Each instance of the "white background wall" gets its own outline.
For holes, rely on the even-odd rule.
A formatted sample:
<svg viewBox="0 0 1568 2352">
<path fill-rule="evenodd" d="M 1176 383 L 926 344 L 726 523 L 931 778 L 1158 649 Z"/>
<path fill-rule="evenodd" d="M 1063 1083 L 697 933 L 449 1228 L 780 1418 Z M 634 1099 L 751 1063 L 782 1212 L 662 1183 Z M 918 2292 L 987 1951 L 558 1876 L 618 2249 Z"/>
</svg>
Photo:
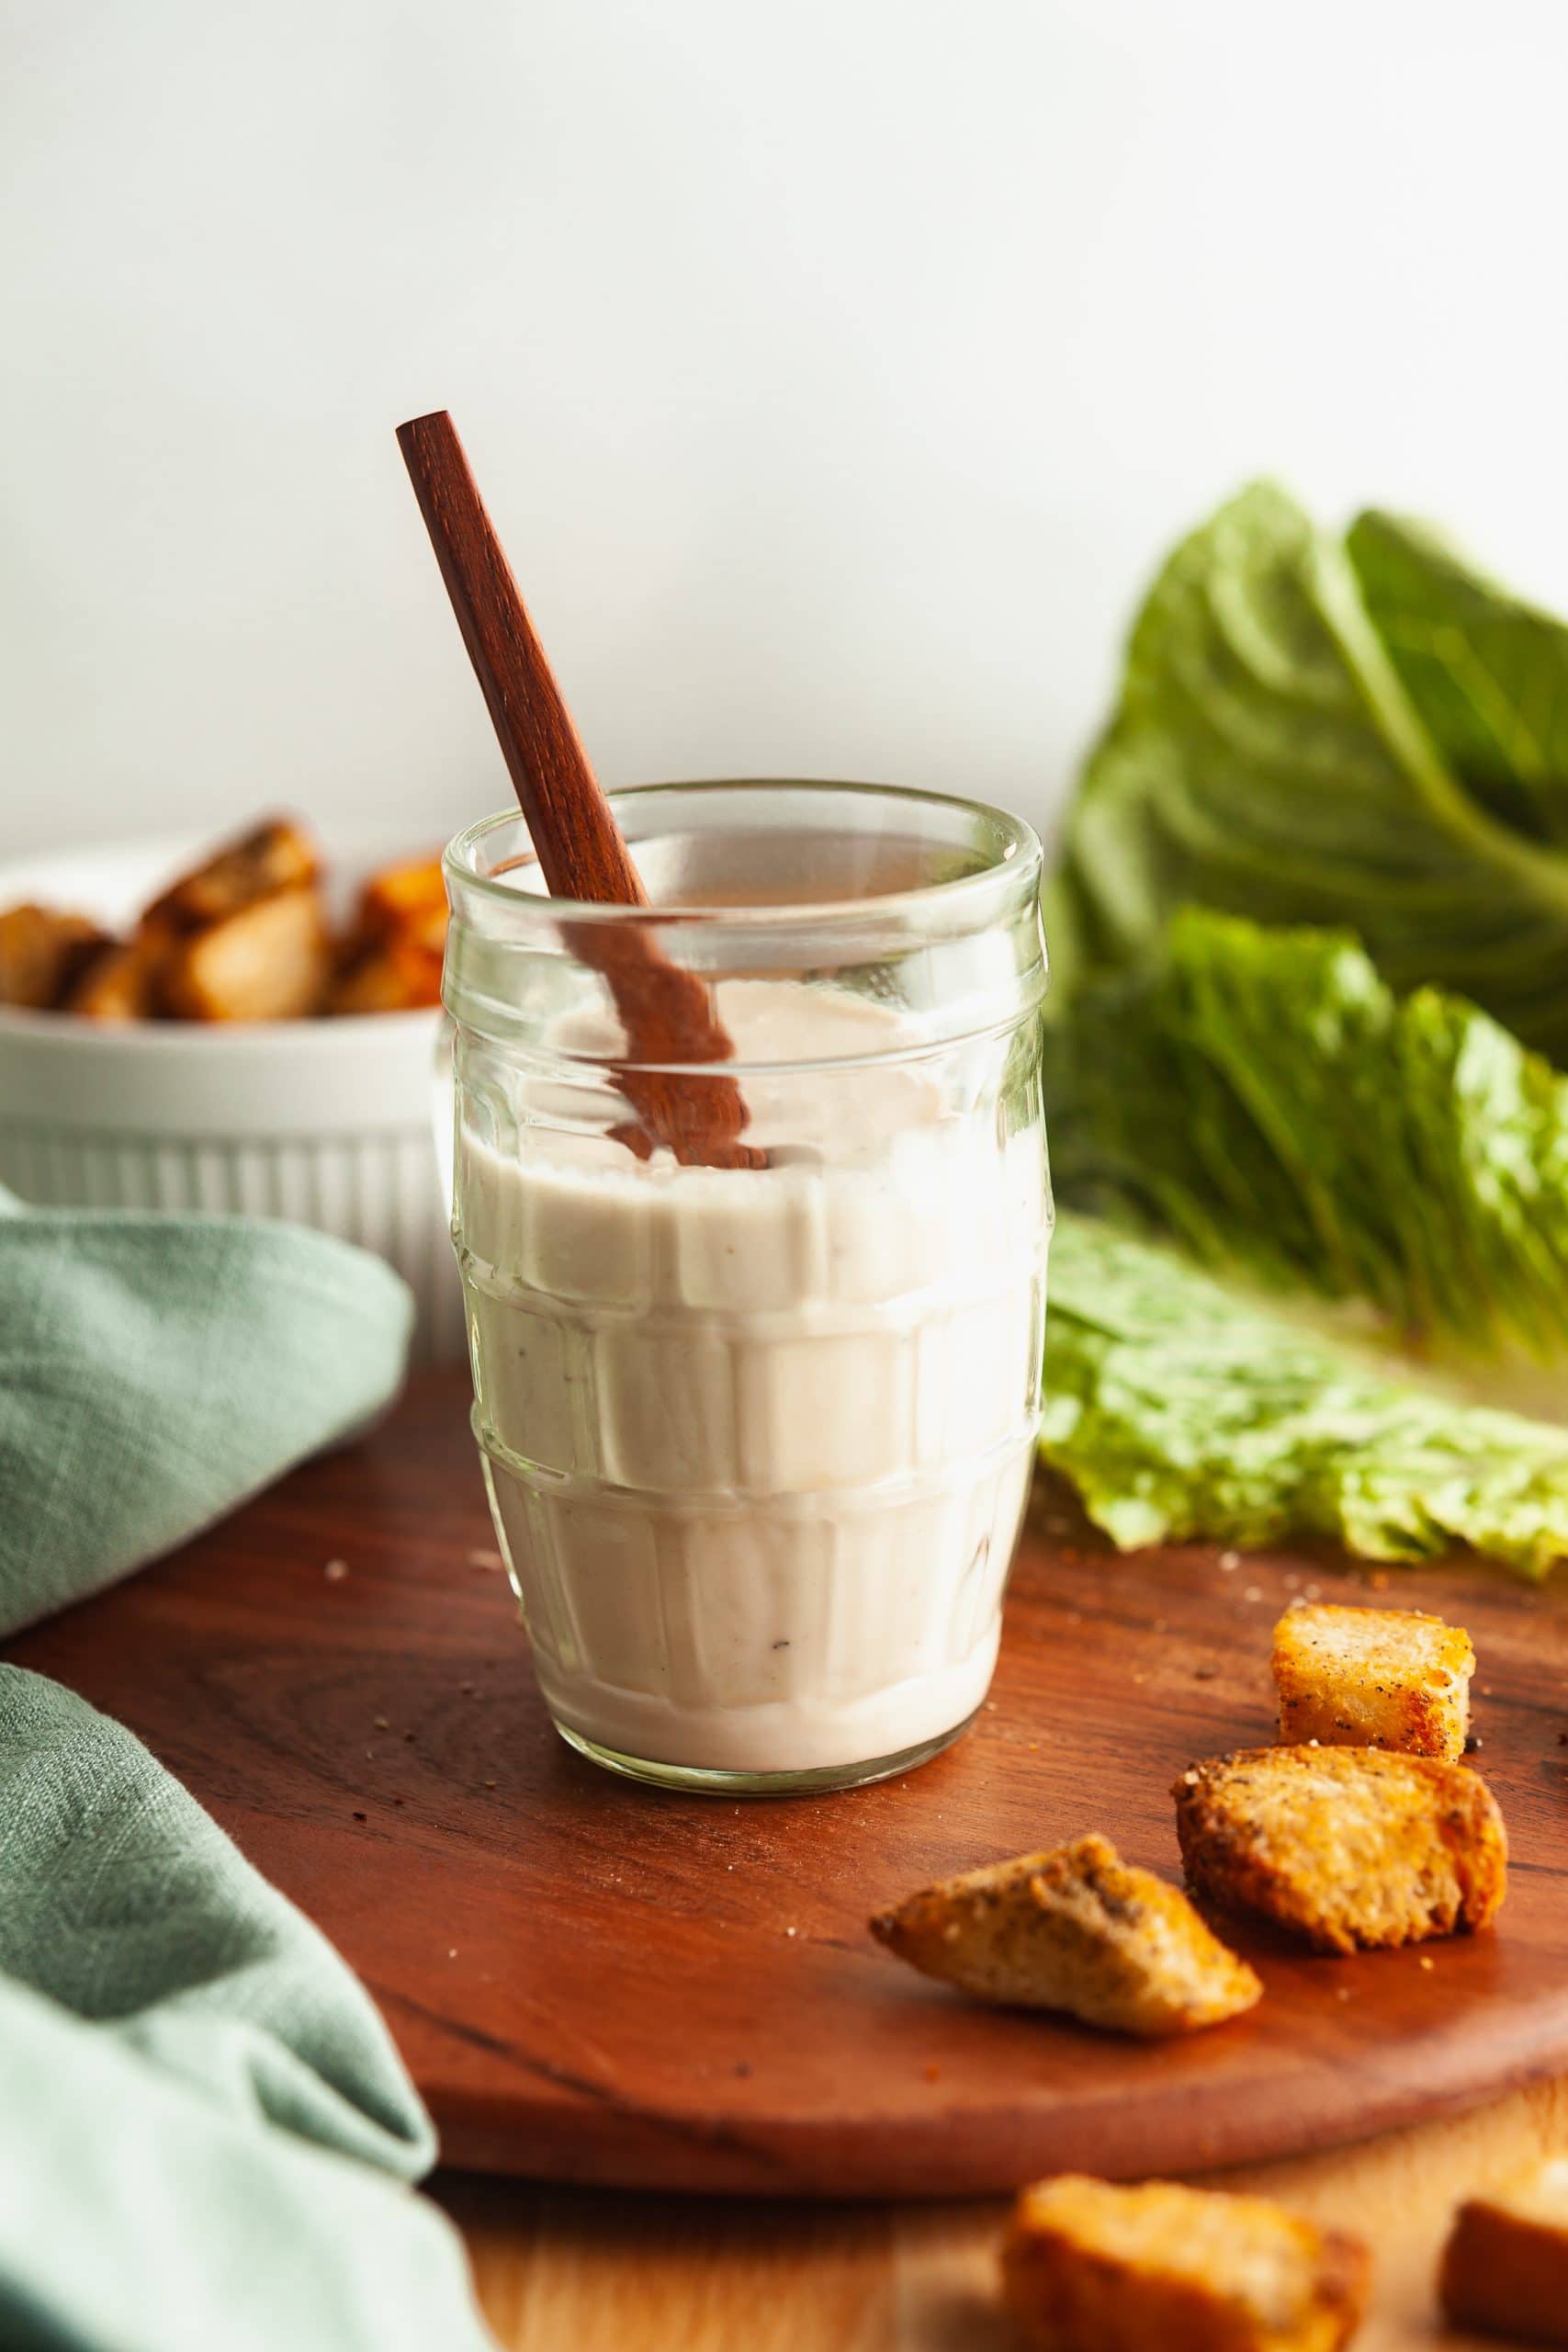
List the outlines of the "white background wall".
<svg viewBox="0 0 1568 2352">
<path fill-rule="evenodd" d="M 1371 496 L 1441 514 L 1511 575 L 1566 605 L 1568 10 L 1553 0 L 0 0 L 0 661 L 4 675 L 0 846 L 232 819 L 280 799 L 342 820 L 389 813 L 434 834 L 507 796 L 390 435 L 403 415 L 452 407 L 605 779 L 731 772 L 852 775 L 966 787 L 1045 814 L 1102 705 L 1129 600 L 1163 542 L 1242 477 L 1273 469 L 1332 512 Z"/>
</svg>

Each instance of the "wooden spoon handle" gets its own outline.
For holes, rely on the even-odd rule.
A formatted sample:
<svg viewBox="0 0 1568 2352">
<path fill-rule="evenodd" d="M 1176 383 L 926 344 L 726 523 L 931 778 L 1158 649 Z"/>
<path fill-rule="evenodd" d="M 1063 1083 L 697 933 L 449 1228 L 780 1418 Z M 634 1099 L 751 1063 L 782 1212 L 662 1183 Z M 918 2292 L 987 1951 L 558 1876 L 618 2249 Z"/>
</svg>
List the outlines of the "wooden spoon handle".
<svg viewBox="0 0 1568 2352">
<path fill-rule="evenodd" d="M 648 906 L 647 895 L 530 619 L 448 413 L 439 412 L 402 424 L 397 436 L 467 650 L 478 677 L 549 891 L 554 896 L 607 904 Z M 639 1063 L 717 1063 L 732 1057 L 732 1043 L 716 1017 L 705 982 L 665 956 L 650 926 L 581 922 L 572 927 L 572 950 L 604 975 L 627 1034 L 630 1057 L 619 1080 L 643 1126 L 642 1148 L 663 1144 L 685 1163 L 759 1167 L 766 1156 L 739 1141 L 748 1114 L 738 1085 L 720 1073 L 694 1079 L 638 1068 Z"/>
</svg>

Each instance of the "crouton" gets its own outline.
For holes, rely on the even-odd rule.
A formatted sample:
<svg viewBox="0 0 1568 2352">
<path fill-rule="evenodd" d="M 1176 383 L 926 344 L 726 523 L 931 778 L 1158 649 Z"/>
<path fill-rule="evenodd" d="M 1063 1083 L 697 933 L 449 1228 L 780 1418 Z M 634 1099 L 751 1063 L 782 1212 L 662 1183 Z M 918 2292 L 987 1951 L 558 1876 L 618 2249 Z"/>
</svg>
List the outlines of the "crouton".
<svg viewBox="0 0 1568 2352">
<path fill-rule="evenodd" d="M 108 935 L 86 917 L 56 911 L 30 902 L 14 906 L 0 913 L 0 1004 L 42 1011 L 58 1007 L 89 962 L 110 944 Z"/>
<path fill-rule="evenodd" d="M 62 1009 L 104 1022 L 150 1019 L 158 1012 L 157 986 L 165 954 L 162 941 L 139 935 L 129 942 L 109 944 L 91 958 L 64 997 Z"/>
<path fill-rule="evenodd" d="M 1281 1743 L 1368 1746 L 1452 1760 L 1462 1755 L 1468 1732 L 1470 1682 L 1476 1660 L 1468 1634 L 1422 1612 L 1301 1604 L 1287 1611 L 1275 1627 L 1272 1668 L 1280 1701 L 1279 1736 Z"/>
<path fill-rule="evenodd" d="M 313 888 L 277 890 L 225 919 L 172 943 L 160 983 L 166 1010 L 186 1019 L 213 1022 L 251 1022 L 294 1018 L 318 1010 L 330 976 L 331 957 L 322 908 Z"/>
<path fill-rule="evenodd" d="M 392 937 L 341 968 L 328 989 L 323 1008 L 328 1013 L 347 1014 L 412 1010 L 437 1006 L 441 1001 L 443 955 L 411 938 Z"/>
<path fill-rule="evenodd" d="M 1014 2317 L 1041 2352 L 1336 2352 L 1349 2342 L 1361 2318 L 1370 2279 L 1370 2258 L 1359 2240 L 1319 2228 L 1268 2200 L 1158 2182 L 1122 2187 L 1079 2176 L 1062 2176 L 1022 2191 L 1002 2245 L 1003 2290 Z"/>
<path fill-rule="evenodd" d="M 189 933 L 220 922 L 276 892 L 305 888 L 319 877 L 319 858 L 314 845 L 302 830 L 287 820 L 268 820 L 221 848 L 164 891 L 144 911 L 143 925 L 155 931 Z"/>
<path fill-rule="evenodd" d="M 338 970 L 326 997 L 325 1012 L 344 1014 L 412 1010 L 439 1005 L 448 910 L 439 858 L 386 866 L 372 874 L 361 893 L 355 922 L 340 951 Z"/>
<path fill-rule="evenodd" d="M 1498 1807 L 1479 1776 L 1461 1765 L 1374 1749 L 1298 1746 L 1246 1751 L 1196 1764 L 1174 1784 L 1180 1848 L 1190 1882 L 1222 1904 L 1258 1912 L 1328 1952 L 1395 1945 L 1484 1927 L 1493 1919 L 1506 1894 L 1506 1838 Z"/>
<path fill-rule="evenodd" d="M 930 1886 L 870 1923 L 876 1939 L 923 1973 L 996 2003 L 1066 2011 L 1091 2024 L 1146 2038 L 1179 2033 L 1221 2021 L 1253 2007 L 1263 1989 L 1255 1973 L 1217 1940 L 1183 1894 L 1145 1870 L 1125 1865 L 1104 1838 L 1089 1834 L 1054 1851 L 1034 1854 Z"/>
<path fill-rule="evenodd" d="M 1568 2159 L 1559 2158 L 1460 2206 L 1442 2256 L 1438 2289 L 1446 2313 L 1456 2326 L 1529 2343 L 1568 2346 Z"/>
<path fill-rule="evenodd" d="M 367 940 L 381 940 L 400 936 L 417 941 L 439 955 L 445 941 L 448 910 L 441 859 L 437 856 L 385 866 L 372 875 L 361 893 L 357 926 Z"/>
</svg>

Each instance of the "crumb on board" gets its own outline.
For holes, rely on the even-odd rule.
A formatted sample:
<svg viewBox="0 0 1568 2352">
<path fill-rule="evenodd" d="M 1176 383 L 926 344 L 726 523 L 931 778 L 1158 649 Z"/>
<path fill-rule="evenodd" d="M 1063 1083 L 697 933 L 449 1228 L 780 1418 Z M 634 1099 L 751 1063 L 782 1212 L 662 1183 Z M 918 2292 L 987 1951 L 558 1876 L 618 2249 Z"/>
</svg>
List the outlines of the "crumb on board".
<svg viewBox="0 0 1568 2352">
<path fill-rule="evenodd" d="M 348 1564 L 341 1558 L 333 1558 L 324 1563 L 323 1573 L 325 1579 L 330 1582 L 338 1582 L 346 1578 L 349 1573 Z"/>
</svg>

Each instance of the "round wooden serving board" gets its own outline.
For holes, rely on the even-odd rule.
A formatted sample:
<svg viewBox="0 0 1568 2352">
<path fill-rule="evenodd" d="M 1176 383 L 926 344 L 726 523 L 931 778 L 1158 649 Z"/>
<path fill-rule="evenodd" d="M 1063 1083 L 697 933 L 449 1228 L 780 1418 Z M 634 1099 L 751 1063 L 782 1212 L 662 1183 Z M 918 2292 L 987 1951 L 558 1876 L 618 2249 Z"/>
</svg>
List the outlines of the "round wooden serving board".
<svg viewBox="0 0 1568 2352">
<path fill-rule="evenodd" d="M 1184 1548 L 1120 1561 L 1092 1544 L 1053 1495 L 1038 1496 L 1015 1576 L 993 1702 L 960 1746 L 909 1778 L 847 1795 L 743 1803 L 653 1793 L 613 1780 L 569 1752 L 548 1726 L 493 1554 L 458 1375 L 427 1375 L 371 1438 L 308 1466 L 174 1557 L 10 1645 L 11 1658 L 62 1679 L 132 1726 L 212 1810 L 256 1864 L 315 1917 L 372 1988 L 437 2120 L 447 2161 L 566 2180 L 746 2193 L 926 2196 L 995 2191 L 1060 2166 L 1133 2176 L 1257 2160 L 1335 2143 L 1568 2068 L 1568 1594 L 1534 1593 L 1475 1566 L 1369 1578 L 1331 1564 Z M 928 1879 L 1100 1828 L 1134 1860 L 1178 1874 L 1170 1781 L 1195 1757 L 1269 1738 L 1269 1634 L 1279 1610 L 1309 1584 L 1327 1598 L 1427 1607 L 1469 1625 L 1478 1647 L 1476 1760 L 1504 1806 L 1515 1859 L 1498 1931 L 1414 1951 L 1324 1962 L 1233 1920 L 1221 1928 L 1260 1968 L 1267 1996 L 1249 2018 L 1173 2044 L 1136 2046 L 1067 2024 L 976 2007 L 905 1970 L 869 1939 L 866 1917 Z"/>
</svg>

